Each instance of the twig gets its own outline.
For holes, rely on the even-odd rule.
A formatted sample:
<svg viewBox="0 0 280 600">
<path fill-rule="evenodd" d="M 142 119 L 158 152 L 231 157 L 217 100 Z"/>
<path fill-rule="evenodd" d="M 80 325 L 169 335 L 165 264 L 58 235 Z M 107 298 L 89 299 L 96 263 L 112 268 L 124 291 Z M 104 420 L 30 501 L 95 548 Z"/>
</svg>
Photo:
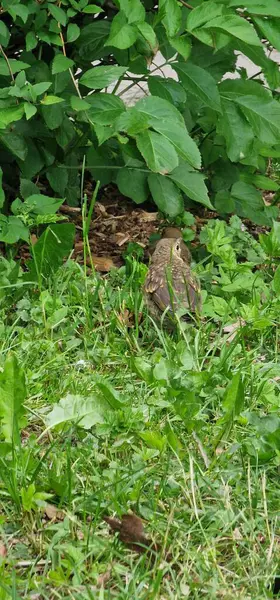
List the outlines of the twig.
<svg viewBox="0 0 280 600">
<path fill-rule="evenodd" d="M 69 72 L 74 86 L 80 99 L 82 99 L 82 96 L 79 89 L 78 84 L 75 79 L 74 75 L 71 68 L 69 68 Z M 67 57 L 65 46 L 64 38 L 62 33 L 60 30 L 60 37 L 62 44 L 63 55 L 66 57 Z M 58 25 L 60 29 L 60 22 Z"/>
<path fill-rule="evenodd" d="M 14 83 L 15 79 L 13 74 L 12 71 L 9 61 L 9 60 L 3 49 L 2 45 L 0 45 L 0 50 L 6 62 L 11 78 Z"/>
<path fill-rule="evenodd" d="M 191 10 L 193 10 L 193 7 L 189 4 L 183 0 L 179 0 L 181 3 L 183 5 L 187 8 Z"/>
</svg>

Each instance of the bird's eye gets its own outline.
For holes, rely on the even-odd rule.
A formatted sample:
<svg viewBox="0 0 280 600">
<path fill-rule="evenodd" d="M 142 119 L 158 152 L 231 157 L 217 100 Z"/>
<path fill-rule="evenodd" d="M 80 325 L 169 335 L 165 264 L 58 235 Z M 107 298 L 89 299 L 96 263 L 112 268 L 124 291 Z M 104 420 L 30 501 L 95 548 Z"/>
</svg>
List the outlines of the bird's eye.
<svg viewBox="0 0 280 600">
<path fill-rule="evenodd" d="M 176 247 L 176 249 L 179 253 L 180 249 L 180 242 L 177 242 Z"/>
</svg>

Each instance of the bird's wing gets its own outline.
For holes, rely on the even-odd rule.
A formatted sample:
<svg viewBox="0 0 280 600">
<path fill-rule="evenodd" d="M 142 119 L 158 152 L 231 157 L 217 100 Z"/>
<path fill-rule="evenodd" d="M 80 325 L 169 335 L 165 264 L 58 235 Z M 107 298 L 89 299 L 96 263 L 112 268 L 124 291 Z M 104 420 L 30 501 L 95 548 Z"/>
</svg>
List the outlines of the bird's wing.
<svg viewBox="0 0 280 600">
<path fill-rule="evenodd" d="M 163 268 L 151 269 L 147 276 L 145 284 L 145 290 L 146 294 L 150 295 L 152 300 L 158 307 L 162 311 L 169 307 L 171 311 L 175 311 L 179 308 L 184 308 L 193 311 L 200 306 L 200 289 L 198 280 L 191 272 L 188 266 L 184 266 L 184 268 Z"/>
</svg>

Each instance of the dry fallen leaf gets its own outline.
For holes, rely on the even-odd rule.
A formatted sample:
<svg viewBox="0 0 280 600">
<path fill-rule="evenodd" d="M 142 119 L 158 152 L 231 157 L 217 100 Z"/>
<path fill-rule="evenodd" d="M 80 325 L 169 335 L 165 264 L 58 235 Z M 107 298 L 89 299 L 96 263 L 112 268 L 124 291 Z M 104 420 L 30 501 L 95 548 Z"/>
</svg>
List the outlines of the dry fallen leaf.
<svg viewBox="0 0 280 600">
<path fill-rule="evenodd" d="M 108 582 L 110 580 L 111 574 L 111 570 L 109 570 L 104 573 L 100 575 L 99 576 L 97 580 L 97 586 L 98 588 L 105 587 L 105 586 Z"/>
<path fill-rule="evenodd" d="M 0 559 L 3 558 L 5 558 L 7 555 L 7 549 L 3 542 L 0 541 Z"/>
<path fill-rule="evenodd" d="M 64 512 L 61 510 L 56 506 L 51 504 L 47 504 L 44 510 L 45 513 L 48 518 L 49 519 L 53 521 L 60 521 L 64 519 Z"/>
<path fill-rule="evenodd" d="M 115 265 L 113 261 L 110 257 L 98 257 L 94 255 L 92 255 L 92 261 L 96 270 L 102 272 L 106 272 L 111 271 L 109 270 L 116 266 Z M 91 262 L 89 258 L 87 260 L 87 265 L 91 267 Z"/>
<path fill-rule="evenodd" d="M 228 336 L 227 341 L 230 342 L 235 338 L 240 328 L 246 325 L 246 323 L 243 319 L 239 319 L 238 321 L 229 325 L 224 327 L 223 329 L 223 333 L 227 333 L 232 334 Z"/>
</svg>

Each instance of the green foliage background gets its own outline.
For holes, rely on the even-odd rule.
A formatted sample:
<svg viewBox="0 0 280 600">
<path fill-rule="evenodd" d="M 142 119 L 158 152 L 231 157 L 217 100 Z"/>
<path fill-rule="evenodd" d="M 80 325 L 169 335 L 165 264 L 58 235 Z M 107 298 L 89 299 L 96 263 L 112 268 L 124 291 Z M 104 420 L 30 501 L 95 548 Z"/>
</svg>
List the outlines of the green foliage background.
<svg viewBox="0 0 280 600">
<path fill-rule="evenodd" d="M 259 189 L 278 190 L 278 183 L 266 177 L 267 157 L 280 157 L 279 67 L 268 55 L 273 47 L 280 51 L 280 5 L 278 0 L 193 0 L 189 3 L 173 0 L 159 0 L 158 5 L 150 0 L 97 1 L 96 5 L 87 0 L 37 1 L 31 0 L 2 0 L 0 10 L 0 162 L 3 172 L 3 186 L 0 197 L 0 241 L 12 242 L 27 238 L 30 219 L 50 222 L 48 215 L 53 214 L 64 199 L 71 205 L 78 204 L 80 196 L 80 177 L 83 160 L 92 177 L 103 185 L 113 180 L 122 192 L 140 204 L 151 195 L 160 210 L 172 218 L 183 212 L 184 206 L 197 202 L 222 214 L 233 213 L 268 226 L 279 215 L 276 206 L 265 206 Z M 258 65 L 266 81 L 248 79 L 244 69 L 240 69 L 240 78 L 223 80 L 225 73 L 235 70 L 238 51 Z M 127 81 L 126 90 L 139 81 L 147 82 L 150 95 L 140 100 L 131 109 L 125 106 L 119 84 Z M 164 77 L 161 70 L 151 64 L 158 50 L 177 75 L 178 81 Z M 59 198 L 52 202 L 40 193 L 46 182 Z"/>
</svg>

